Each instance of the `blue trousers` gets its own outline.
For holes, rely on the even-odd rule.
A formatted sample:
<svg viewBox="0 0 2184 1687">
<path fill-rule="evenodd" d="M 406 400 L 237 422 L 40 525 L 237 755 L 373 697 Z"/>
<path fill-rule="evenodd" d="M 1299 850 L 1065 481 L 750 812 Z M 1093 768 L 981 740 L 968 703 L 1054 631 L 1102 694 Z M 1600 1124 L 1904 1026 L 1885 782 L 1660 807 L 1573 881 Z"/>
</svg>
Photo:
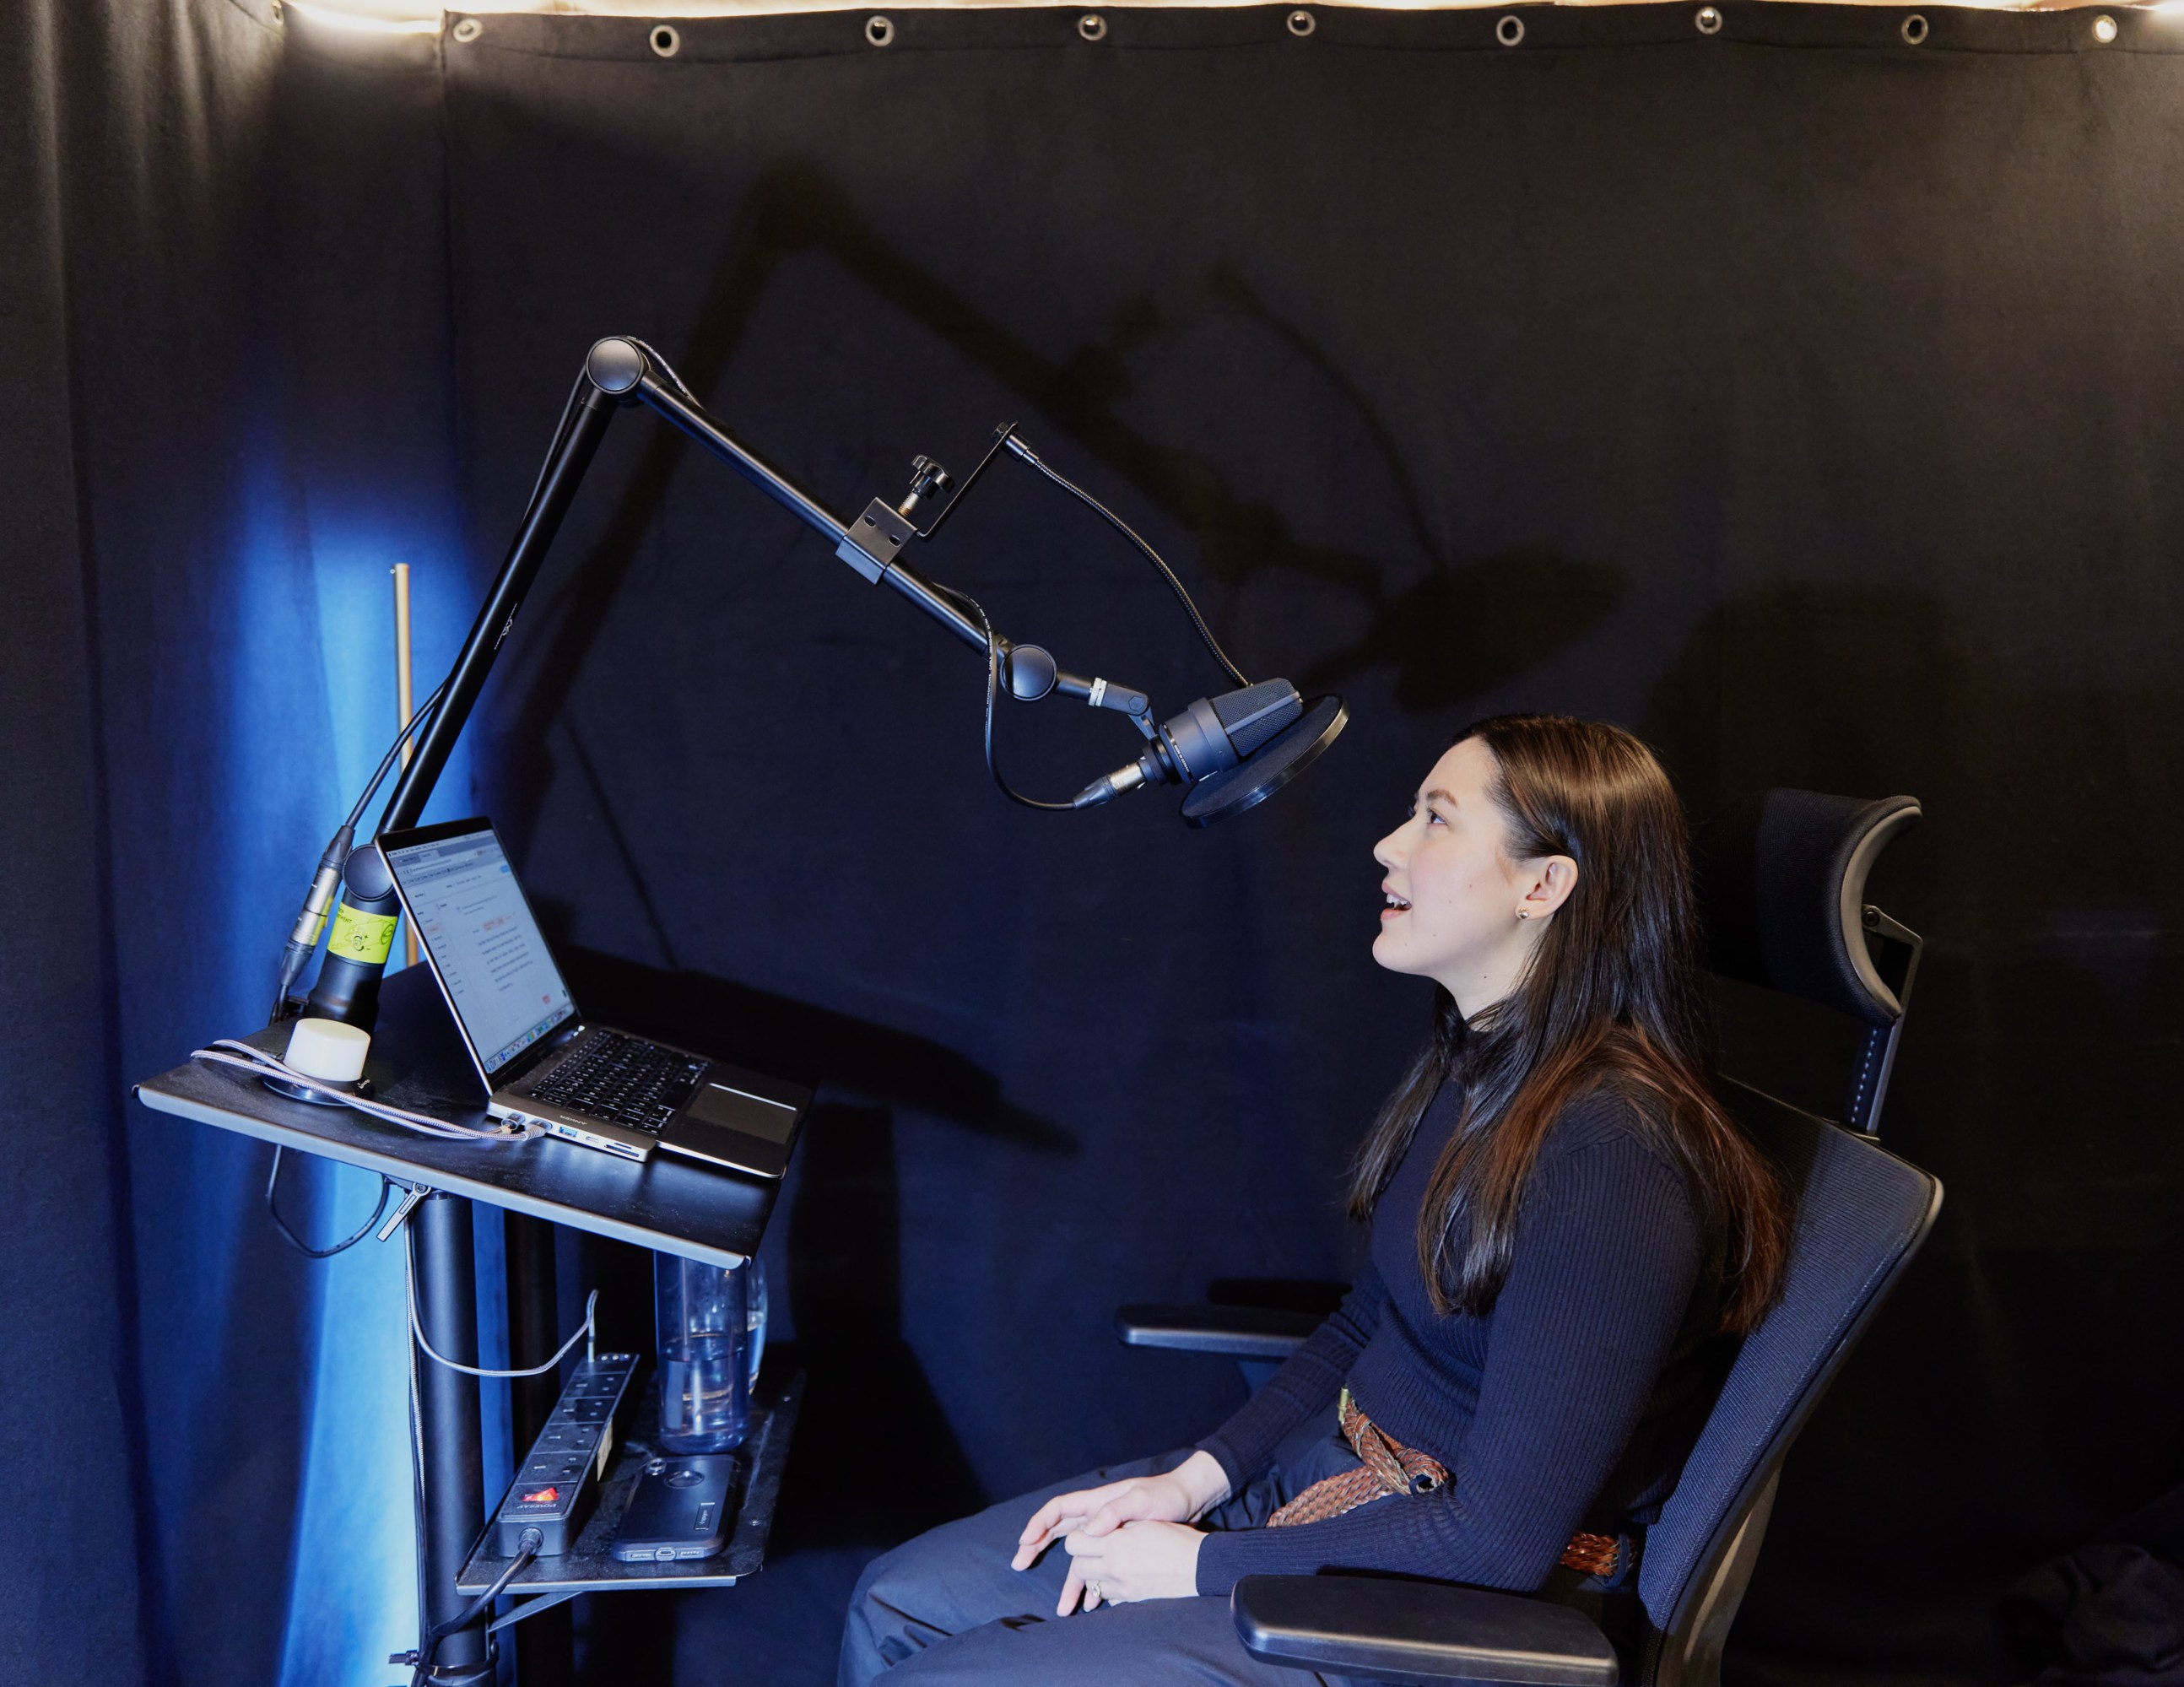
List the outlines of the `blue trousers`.
<svg viewBox="0 0 2184 1687">
<path fill-rule="evenodd" d="M 1035 1510 L 1053 1495 L 1174 1469 L 1189 1456 L 1178 1451 L 1089 1472 L 928 1532 L 873 1561 L 855 1589 L 845 1625 L 838 1687 L 865 1687 L 887 1672 L 889 1687 L 956 1687 L 956 1684 L 1028 1683 L 1046 1687 L 1338 1687 L 1341 1679 L 1252 1659 L 1235 1634 L 1226 1597 L 1191 1597 L 1140 1601 L 1055 1617 L 1069 1559 L 1058 1541 L 1027 1572 L 1009 1567 L 1023 1526 Z M 1340 1437 L 1315 1431 L 1292 1436 L 1271 1470 L 1201 1519 L 1202 1526 L 1222 1529 L 1261 1528 L 1274 1510 L 1313 1482 L 1357 1466 L 1356 1456 Z"/>
</svg>

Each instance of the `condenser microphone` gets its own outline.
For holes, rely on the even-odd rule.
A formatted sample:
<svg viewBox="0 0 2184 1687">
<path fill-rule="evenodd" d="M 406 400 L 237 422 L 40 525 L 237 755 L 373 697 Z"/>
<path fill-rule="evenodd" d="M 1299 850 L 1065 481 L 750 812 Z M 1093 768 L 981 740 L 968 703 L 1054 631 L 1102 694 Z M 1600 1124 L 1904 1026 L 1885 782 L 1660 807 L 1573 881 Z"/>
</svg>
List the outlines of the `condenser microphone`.
<svg viewBox="0 0 2184 1687">
<path fill-rule="evenodd" d="M 1133 788 L 1156 783 L 1179 783 L 1190 788 L 1181 812 L 1187 824 L 1202 827 L 1250 810 L 1310 766 L 1346 725 L 1346 709 L 1340 697 L 1322 697 L 1307 704 L 1288 680 L 1273 679 L 1195 702 L 1160 726 L 1142 756 L 1084 788 L 1072 801 L 1075 808 L 1098 806 Z"/>
</svg>

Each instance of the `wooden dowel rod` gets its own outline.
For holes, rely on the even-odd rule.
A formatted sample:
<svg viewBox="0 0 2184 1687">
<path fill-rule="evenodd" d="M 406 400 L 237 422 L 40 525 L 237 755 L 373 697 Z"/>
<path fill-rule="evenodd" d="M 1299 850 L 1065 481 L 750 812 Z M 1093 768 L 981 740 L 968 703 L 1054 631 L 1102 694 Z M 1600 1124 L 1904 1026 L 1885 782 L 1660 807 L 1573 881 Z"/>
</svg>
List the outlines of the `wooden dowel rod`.
<svg viewBox="0 0 2184 1687">
<path fill-rule="evenodd" d="M 413 712 L 410 572 L 409 565 L 398 563 L 392 566 L 394 597 L 397 696 L 399 727 L 408 728 Z M 406 964 L 415 966 L 418 960 L 418 944 L 414 928 L 406 920 L 404 924 L 404 939 Z M 399 756 L 406 768 L 412 754 L 411 743 L 405 738 Z"/>
</svg>

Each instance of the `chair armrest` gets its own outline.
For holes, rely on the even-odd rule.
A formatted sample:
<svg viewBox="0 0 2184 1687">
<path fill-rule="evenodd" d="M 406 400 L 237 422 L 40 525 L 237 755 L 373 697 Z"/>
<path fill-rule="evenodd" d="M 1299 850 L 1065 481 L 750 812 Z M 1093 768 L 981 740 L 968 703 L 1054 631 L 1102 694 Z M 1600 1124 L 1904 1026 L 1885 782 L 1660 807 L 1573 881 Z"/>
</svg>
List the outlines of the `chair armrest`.
<svg viewBox="0 0 2184 1687">
<path fill-rule="evenodd" d="M 1529 1597 L 1434 1583 L 1340 1574 L 1312 1576 L 1246 1576 L 1236 1583 L 1230 1606 L 1239 1635 L 1252 1656 L 1274 1664 L 1401 1683 L 1529 1684 L 1530 1687 L 1614 1687 L 1620 1679 L 1617 1655 L 1596 1623 L 1574 1610 Z"/>
<path fill-rule="evenodd" d="M 1210 1353 L 1242 1359 L 1285 1359 L 1325 1321 L 1321 1314 L 1245 1306 L 1131 1305 L 1118 1308 L 1115 1320 L 1116 1333 L 1123 1345 Z"/>
</svg>

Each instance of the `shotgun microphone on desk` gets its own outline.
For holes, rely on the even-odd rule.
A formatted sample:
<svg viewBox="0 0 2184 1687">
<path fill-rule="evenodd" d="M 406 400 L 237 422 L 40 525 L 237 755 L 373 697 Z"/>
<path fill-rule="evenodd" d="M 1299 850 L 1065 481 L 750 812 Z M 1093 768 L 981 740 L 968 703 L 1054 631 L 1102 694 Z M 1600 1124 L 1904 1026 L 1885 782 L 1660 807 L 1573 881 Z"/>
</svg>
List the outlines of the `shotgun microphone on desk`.
<svg viewBox="0 0 2184 1687">
<path fill-rule="evenodd" d="M 1338 698 L 1323 697 L 1307 704 L 1287 680 L 1276 678 L 1196 701 L 1159 726 L 1143 755 L 1080 791 L 1071 806 L 1080 809 L 1100 805 L 1143 785 L 1178 782 L 1191 788 L 1181 808 L 1186 823 L 1202 827 L 1250 810 L 1312 764 L 1346 725 L 1346 708 Z"/>
</svg>

